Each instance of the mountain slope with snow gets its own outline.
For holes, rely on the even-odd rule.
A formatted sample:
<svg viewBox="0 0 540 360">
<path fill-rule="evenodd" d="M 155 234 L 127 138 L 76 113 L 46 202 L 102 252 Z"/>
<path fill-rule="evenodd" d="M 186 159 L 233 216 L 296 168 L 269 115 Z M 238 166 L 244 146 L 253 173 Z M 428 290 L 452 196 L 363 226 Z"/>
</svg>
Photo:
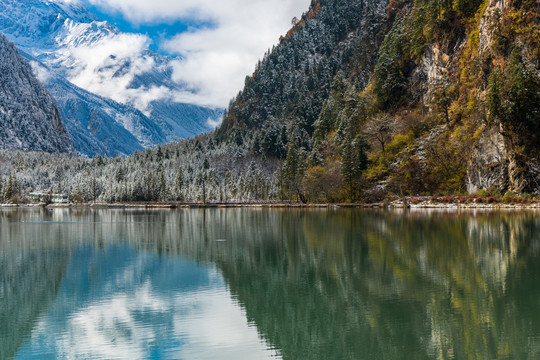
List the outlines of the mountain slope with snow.
<svg viewBox="0 0 540 360">
<path fill-rule="evenodd" d="M 23 54 L 32 65 L 35 73 L 40 74 L 41 80 L 47 87 L 52 95 L 56 98 L 60 112 L 71 135 L 74 147 L 81 153 L 90 156 L 97 154 L 112 156 L 129 154 L 147 147 L 168 141 L 160 127 L 149 119 L 141 112 L 130 106 L 121 104 L 109 99 L 98 96 L 76 86 L 41 63 L 31 56 L 23 53 Z"/>
<path fill-rule="evenodd" d="M 49 88 L 59 103 L 62 114 L 74 140 L 75 148 L 80 152 L 90 156 L 97 153 L 111 155 L 128 154 L 138 149 L 177 140 L 211 130 L 211 122 L 221 116 L 222 111 L 189 104 L 182 101 L 190 92 L 172 79 L 172 68 L 176 60 L 149 50 L 147 36 L 123 33 L 113 25 L 100 19 L 77 0 L 68 2 L 55 2 L 47 0 L 0 0 L 0 30 L 22 50 L 34 64 L 40 78 Z M 132 140 L 127 141 L 126 131 L 132 135 Z"/>
<path fill-rule="evenodd" d="M 0 149 L 35 150 L 53 152 L 73 152 L 72 144 L 68 133 L 61 120 L 55 101 L 45 88 L 36 78 L 33 73 L 30 65 L 26 63 L 13 44 L 0 34 Z"/>
</svg>

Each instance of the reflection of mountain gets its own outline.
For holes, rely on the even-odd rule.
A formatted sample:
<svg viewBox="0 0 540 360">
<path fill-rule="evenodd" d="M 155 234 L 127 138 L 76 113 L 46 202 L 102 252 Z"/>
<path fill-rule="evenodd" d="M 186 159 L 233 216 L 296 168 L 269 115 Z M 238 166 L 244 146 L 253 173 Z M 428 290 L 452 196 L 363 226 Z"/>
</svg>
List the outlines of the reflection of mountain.
<svg viewBox="0 0 540 360">
<path fill-rule="evenodd" d="M 84 338 L 89 331 L 112 335 L 129 349 L 144 349 L 150 338 L 173 338 L 188 344 L 204 339 L 206 347 L 215 349 L 244 337 L 245 323 L 255 324 L 260 336 L 285 359 L 525 358 L 540 357 L 540 324 L 535 320 L 540 308 L 540 261 L 540 223 L 533 214 L 508 214 L 406 213 L 402 215 L 382 212 L 209 209 L 205 210 L 139 211 L 56 210 L 44 213 L 51 229 L 62 226 L 65 232 L 54 240 L 42 240 L 42 249 L 54 249 L 59 243 L 72 254 L 71 269 L 64 276 L 59 294 L 47 317 L 36 326 L 32 336 L 43 343 L 48 339 L 64 349 L 73 348 L 73 339 Z M 42 216 L 32 211 L 17 215 L 17 220 L 31 223 Z M 72 310 L 66 305 L 78 297 L 89 300 Z M 215 263 L 230 289 L 223 293 L 221 277 L 210 263 Z M 0 229 L 3 240 L 14 227 L 6 227 L 3 219 Z M 60 323 L 53 321 L 54 313 L 70 319 Z M 266 354 L 251 336 L 254 351 Z M 231 330 L 226 324 L 244 324 Z M 199 305 L 202 311 L 189 313 Z M 70 330 L 58 337 L 64 327 Z M 236 302 L 246 311 L 241 313 Z"/>
<path fill-rule="evenodd" d="M 48 230 L 36 232 L 31 229 L 22 233 L 15 231 L 7 222 L 2 216 L 0 230 L 0 359 L 8 359 L 13 357 L 20 346 L 30 334 L 39 317 L 43 314 L 54 300 L 63 277 L 70 257 L 53 244 L 45 247 L 41 247 L 33 241 L 31 247 L 26 246 L 30 238 L 50 237 L 54 239 L 56 230 L 52 228 Z"/>
<path fill-rule="evenodd" d="M 0 359 L 7 359 L 14 356 L 18 348 L 27 336 L 29 336 L 38 318 L 48 307 L 55 298 L 66 264 L 66 259 L 56 252 L 52 251 L 38 254 L 34 253 L 17 254 L 17 253 L 2 254 L 0 260 L 0 298 L 2 303 L 0 315 L 0 341 Z M 7 259 L 17 259 L 16 264 L 7 261 Z"/>
<path fill-rule="evenodd" d="M 527 354 L 540 354 L 540 324 L 528 321 L 539 311 L 540 284 L 535 275 L 540 270 L 537 262 L 540 225 L 533 216 L 502 216 L 436 215 L 432 217 L 412 215 L 403 217 L 383 213 L 335 212 L 240 212 L 208 213 L 205 228 L 208 241 L 205 249 L 189 248 L 185 250 L 216 262 L 233 292 L 246 309 L 248 318 L 255 323 L 266 339 L 280 350 L 285 359 L 457 358 L 478 357 L 497 358 L 502 352 L 520 358 Z M 211 239 L 225 237 L 230 241 L 217 247 Z"/>
<path fill-rule="evenodd" d="M 153 245 L 160 243 L 161 236 L 167 236 L 166 242 L 176 241 L 174 234 L 181 225 L 173 219 L 173 228 L 161 220 L 166 213 L 87 211 L 0 211 L 0 239 L 10 239 L 0 243 L 0 269 L 5 278 L 1 292 L 9 299 L 9 303 L 0 302 L 0 314 L 10 314 L 19 299 L 26 297 L 25 301 L 19 301 L 14 315 L 0 325 L 0 340 L 10 346 L 2 347 L 1 358 L 32 358 L 37 357 L 58 358 L 127 359 L 160 358 L 235 359 L 253 356 L 259 359 L 271 358 L 273 352 L 259 339 L 256 329 L 248 323 L 242 310 L 232 298 L 215 266 L 205 263 L 198 263 L 181 256 L 169 255 Z M 47 276 L 56 272 L 58 266 L 62 269 L 53 285 Z M 31 254 L 30 258 L 38 261 L 21 261 L 21 254 Z M 11 332 L 11 328 L 22 327 L 21 331 Z"/>
</svg>

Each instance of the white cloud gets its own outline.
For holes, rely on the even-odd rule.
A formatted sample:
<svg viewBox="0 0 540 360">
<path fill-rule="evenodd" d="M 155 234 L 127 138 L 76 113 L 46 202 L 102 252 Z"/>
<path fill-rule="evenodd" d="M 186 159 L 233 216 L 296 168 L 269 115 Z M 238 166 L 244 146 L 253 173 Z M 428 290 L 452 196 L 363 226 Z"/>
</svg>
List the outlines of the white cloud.
<svg viewBox="0 0 540 360">
<path fill-rule="evenodd" d="M 173 91 L 164 86 L 141 86 L 134 88 L 132 84 L 136 76 L 149 72 L 157 66 L 153 57 L 144 55 L 151 40 L 145 35 L 138 34 L 120 33 L 105 31 L 108 25 L 104 23 L 98 24 L 103 28 L 97 40 L 82 44 L 79 43 L 80 35 L 96 24 L 85 24 L 71 23 L 67 25 L 68 34 L 64 40 L 66 46 L 62 61 L 69 63 L 67 76 L 76 85 L 89 91 L 114 100 L 121 103 L 125 103 L 133 105 L 141 111 L 146 112 L 150 103 L 155 100 L 174 99 Z"/>
<path fill-rule="evenodd" d="M 175 81 L 187 85 L 189 91 L 174 95 L 175 100 L 204 105 L 226 107 L 230 99 L 242 88 L 245 76 L 253 72 L 256 63 L 270 47 L 278 42 L 279 36 L 285 33 L 291 27 L 290 22 L 293 16 L 298 16 L 307 9 L 311 0 L 280 0 L 276 1 L 260 0 L 154 0 L 150 1 L 132 0 L 86 0 L 107 11 L 118 12 L 134 24 L 152 24 L 175 21 L 181 19 L 194 22 L 200 21 L 213 24 L 205 28 L 193 28 L 161 43 L 162 48 L 172 53 L 181 55 L 181 60 L 175 61 L 173 67 L 173 77 Z M 77 81 L 81 84 L 91 80 L 85 77 L 91 73 L 87 72 L 79 76 Z M 134 44 L 130 44 L 130 48 L 141 45 L 136 38 Z M 122 43 L 116 43 L 122 49 Z"/>
<path fill-rule="evenodd" d="M 213 129 L 217 128 L 222 122 L 223 118 L 221 117 L 215 119 L 209 118 L 208 118 L 207 122 L 207 126 Z"/>
<path fill-rule="evenodd" d="M 34 74 L 39 81 L 43 84 L 47 84 L 47 83 L 51 76 L 48 70 L 43 66 L 37 62 L 35 61 L 30 61 L 30 64 L 32 68 Z"/>
</svg>

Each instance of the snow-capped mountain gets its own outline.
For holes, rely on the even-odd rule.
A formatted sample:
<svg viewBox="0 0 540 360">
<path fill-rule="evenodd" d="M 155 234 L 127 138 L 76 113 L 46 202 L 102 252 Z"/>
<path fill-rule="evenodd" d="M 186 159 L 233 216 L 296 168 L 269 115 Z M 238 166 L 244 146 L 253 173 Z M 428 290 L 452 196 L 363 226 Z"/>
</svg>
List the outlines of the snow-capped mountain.
<svg viewBox="0 0 540 360">
<path fill-rule="evenodd" d="M 183 85 L 172 80 L 172 68 L 176 60 L 148 49 L 148 39 L 145 35 L 123 33 L 113 25 L 100 19 L 77 0 L 66 1 L 58 0 L 0 0 L 0 30 L 26 54 L 40 80 L 45 83 L 57 100 L 66 124 L 72 136 L 75 148 L 86 155 L 103 154 L 111 155 L 131 153 L 141 148 L 172 141 L 191 136 L 210 130 L 210 120 L 214 120 L 221 115 L 221 111 L 188 104 L 182 101 L 188 92 Z"/>
<path fill-rule="evenodd" d="M 160 127 L 137 109 L 91 93 L 74 85 L 63 77 L 44 65 L 28 54 L 22 53 L 33 67 L 34 71 L 56 99 L 62 117 L 69 130 L 75 149 L 81 153 L 90 156 L 97 154 L 108 155 L 129 154 L 147 147 L 165 142 L 167 138 Z"/>
<path fill-rule="evenodd" d="M 35 150 L 53 152 L 72 152 L 73 148 L 69 135 L 61 120 L 55 101 L 46 89 L 37 79 L 33 73 L 31 66 L 23 59 L 13 44 L 0 34 L 0 149 Z"/>
</svg>

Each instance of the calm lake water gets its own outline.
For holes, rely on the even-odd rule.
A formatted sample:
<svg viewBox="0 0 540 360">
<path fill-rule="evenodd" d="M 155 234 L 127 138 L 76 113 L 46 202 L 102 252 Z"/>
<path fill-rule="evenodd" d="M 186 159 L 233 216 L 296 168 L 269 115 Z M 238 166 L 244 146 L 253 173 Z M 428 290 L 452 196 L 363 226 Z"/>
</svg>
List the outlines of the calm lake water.
<svg viewBox="0 0 540 360">
<path fill-rule="evenodd" d="M 385 212 L 353 210 L 302 210 L 236 209 L 176 210 L 172 211 L 35 209 L 31 210 L 0 210 L 0 359 L 272 359 L 540 359 L 540 213 L 432 212 Z"/>
</svg>

